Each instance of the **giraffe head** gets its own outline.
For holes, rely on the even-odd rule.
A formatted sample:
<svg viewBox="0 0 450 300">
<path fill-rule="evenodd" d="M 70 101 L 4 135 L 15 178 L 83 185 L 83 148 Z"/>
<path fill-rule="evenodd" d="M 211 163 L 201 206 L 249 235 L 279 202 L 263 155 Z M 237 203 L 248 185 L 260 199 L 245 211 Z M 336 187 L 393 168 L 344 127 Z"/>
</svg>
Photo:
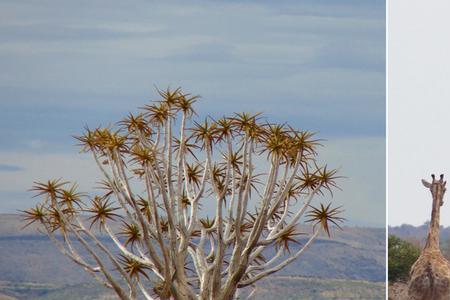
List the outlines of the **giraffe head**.
<svg viewBox="0 0 450 300">
<path fill-rule="evenodd" d="M 432 182 L 430 183 L 423 179 L 422 180 L 423 185 L 427 188 L 429 188 L 432 194 L 433 199 L 438 199 L 441 207 L 443 204 L 443 197 L 446 191 L 446 181 L 443 180 L 444 175 L 442 174 L 440 175 L 440 179 L 438 180 L 437 181 L 434 174 L 431 175 L 432 179 Z"/>
</svg>

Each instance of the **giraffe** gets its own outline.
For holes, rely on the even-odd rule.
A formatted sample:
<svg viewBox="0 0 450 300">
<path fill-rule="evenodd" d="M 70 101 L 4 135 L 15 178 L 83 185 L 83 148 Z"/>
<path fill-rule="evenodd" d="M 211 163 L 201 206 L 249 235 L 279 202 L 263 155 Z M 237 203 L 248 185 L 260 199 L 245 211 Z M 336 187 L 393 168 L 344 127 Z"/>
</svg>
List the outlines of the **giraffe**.
<svg viewBox="0 0 450 300">
<path fill-rule="evenodd" d="M 422 179 L 423 185 L 431 191 L 433 201 L 431 219 L 427 240 L 425 245 L 419 257 L 412 267 L 410 273 L 410 278 L 408 286 L 408 300 L 432 300 L 450 299 L 450 264 L 443 256 L 440 251 L 439 245 L 440 215 L 440 208 L 443 204 L 443 199 L 446 189 L 446 181 L 443 180 L 444 175 L 440 174 L 440 179 L 436 180 L 434 174 L 432 176 L 432 184 Z"/>
</svg>

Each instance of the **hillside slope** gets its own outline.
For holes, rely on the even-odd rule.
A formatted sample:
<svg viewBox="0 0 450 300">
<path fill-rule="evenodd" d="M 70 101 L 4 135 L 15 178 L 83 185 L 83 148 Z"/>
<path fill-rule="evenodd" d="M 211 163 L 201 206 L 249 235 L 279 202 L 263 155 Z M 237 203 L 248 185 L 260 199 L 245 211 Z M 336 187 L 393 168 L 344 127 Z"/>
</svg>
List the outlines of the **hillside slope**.
<svg viewBox="0 0 450 300">
<path fill-rule="evenodd" d="M 348 227 L 341 231 L 335 231 L 331 240 L 326 235 L 319 239 L 297 260 L 283 270 L 276 274 L 281 285 L 287 285 L 292 287 L 280 290 L 281 294 L 296 290 L 300 286 L 299 281 L 294 282 L 292 278 L 311 277 L 323 282 L 316 284 L 303 280 L 301 284 L 305 290 L 310 285 L 311 291 L 320 286 L 322 292 L 327 291 L 333 295 L 331 286 L 327 283 L 327 279 L 340 280 L 340 283 L 335 281 L 328 281 L 343 286 L 351 286 L 352 279 L 357 281 L 356 286 L 362 286 L 362 291 L 367 284 L 359 282 L 376 282 L 383 283 L 385 279 L 385 236 L 384 229 L 364 228 L 352 228 Z M 50 285 L 44 294 L 53 293 L 71 288 L 76 290 L 90 282 L 90 277 L 72 263 L 57 250 L 45 235 L 38 234 L 34 228 L 21 229 L 22 224 L 18 215 L 0 215 L 0 271 L 0 280 L 12 284 L 36 283 Z M 17 293 L 0 286 L 0 294 L 5 294 L 11 296 L 21 296 L 21 293 Z M 376 294 L 381 292 L 380 286 L 376 284 L 369 290 Z M 262 290 L 266 290 L 272 281 L 268 281 Z M 353 299 L 342 296 L 334 299 Z M 298 246 L 294 245 L 290 251 L 295 251 Z M 342 284 L 346 280 L 348 284 Z"/>
</svg>

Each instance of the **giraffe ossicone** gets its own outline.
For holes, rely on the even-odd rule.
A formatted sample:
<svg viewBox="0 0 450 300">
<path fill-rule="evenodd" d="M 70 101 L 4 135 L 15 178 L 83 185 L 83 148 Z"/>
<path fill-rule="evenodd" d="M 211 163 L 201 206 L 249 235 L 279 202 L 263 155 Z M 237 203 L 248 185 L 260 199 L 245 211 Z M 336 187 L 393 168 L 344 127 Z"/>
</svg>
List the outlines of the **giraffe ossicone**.
<svg viewBox="0 0 450 300">
<path fill-rule="evenodd" d="M 440 208 L 444 203 L 443 198 L 446 191 L 446 182 L 442 173 L 439 179 L 436 179 L 434 174 L 432 174 L 432 183 L 422 179 L 422 184 L 429 189 L 432 195 L 432 208 L 431 219 L 426 243 L 419 257 L 412 267 L 410 273 L 410 279 L 408 285 L 408 300 L 437 300 L 450 299 L 450 263 L 443 256 L 440 250 L 439 245 L 440 217 Z"/>
</svg>

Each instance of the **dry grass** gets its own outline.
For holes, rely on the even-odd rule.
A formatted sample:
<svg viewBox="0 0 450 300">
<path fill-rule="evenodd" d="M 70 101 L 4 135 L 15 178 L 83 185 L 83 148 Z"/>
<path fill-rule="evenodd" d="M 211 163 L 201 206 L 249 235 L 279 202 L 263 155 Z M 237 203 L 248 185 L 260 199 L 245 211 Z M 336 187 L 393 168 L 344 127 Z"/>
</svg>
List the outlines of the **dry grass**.
<svg viewBox="0 0 450 300">
<path fill-rule="evenodd" d="M 397 283 L 389 284 L 388 289 L 388 300 L 406 300 L 407 298 L 407 284 L 402 282 L 395 282 Z"/>
</svg>

